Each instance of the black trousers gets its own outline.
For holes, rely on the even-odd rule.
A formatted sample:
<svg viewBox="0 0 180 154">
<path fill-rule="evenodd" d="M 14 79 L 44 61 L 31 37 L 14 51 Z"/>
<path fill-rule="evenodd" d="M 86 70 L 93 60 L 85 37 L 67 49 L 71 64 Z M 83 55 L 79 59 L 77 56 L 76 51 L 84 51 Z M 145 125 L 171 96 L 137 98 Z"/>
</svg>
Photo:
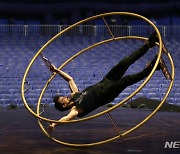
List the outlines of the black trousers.
<svg viewBox="0 0 180 154">
<path fill-rule="evenodd" d="M 123 76 L 129 67 L 131 65 L 137 60 L 143 56 L 148 50 L 148 46 L 145 44 L 140 48 L 127 57 L 126 57 L 122 60 L 110 70 L 106 76 L 99 82 L 100 89 L 102 96 L 104 99 L 103 104 L 109 103 L 110 102 L 114 100 L 125 88 L 138 82 L 148 76 L 152 69 L 152 67 L 147 67 L 140 72 L 136 73 L 138 74 L 134 74 L 128 75 L 123 77 Z"/>
</svg>

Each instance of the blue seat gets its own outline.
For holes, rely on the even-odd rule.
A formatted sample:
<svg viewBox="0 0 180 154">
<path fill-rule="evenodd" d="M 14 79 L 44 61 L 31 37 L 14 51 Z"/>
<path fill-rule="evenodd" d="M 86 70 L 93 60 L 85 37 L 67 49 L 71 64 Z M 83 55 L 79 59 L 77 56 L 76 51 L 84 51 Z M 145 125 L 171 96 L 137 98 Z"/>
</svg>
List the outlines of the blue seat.
<svg viewBox="0 0 180 154">
<path fill-rule="evenodd" d="M 10 94 L 4 97 L 3 95 L 1 99 L 13 99 L 12 96 L 17 97 L 14 101 L 17 103 L 21 101 L 20 94 L 22 77 L 27 66 L 34 55 L 40 48 L 45 43 L 49 40 L 49 37 L 41 36 L 25 36 L 27 37 L 19 36 L 2 36 L 0 43 L 0 53 L 1 60 L 0 63 L 0 94 Z M 122 40 L 102 45 L 92 49 L 84 54 L 83 54 L 68 64 L 63 70 L 73 76 L 80 90 L 99 81 L 119 60 L 133 52 L 136 49 L 144 43 L 137 40 Z M 64 36 L 58 39 L 49 46 L 43 53 L 46 56 L 57 66 L 61 64 L 67 59 L 77 52 L 94 43 L 107 38 L 105 37 L 92 37 L 78 36 L 74 37 L 68 36 Z M 34 101 L 37 99 L 42 88 L 51 74 L 50 74 L 40 58 L 38 58 L 29 72 L 27 80 L 30 82 L 30 88 L 26 94 L 27 98 L 32 104 L 38 102 Z M 178 97 L 180 90 L 180 67 L 178 64 L 180 57 L 179 38 L 169 38 L 165 40 L 166 45 L 173 57 L 176 69 L 176 76 L 172 93 L 167 97 L 174 103 L 178 103 Z M 165 95 L 163 90 L 167 88 L 168 84 L 161 71 L 155 73 L 144 89 L 137 95 L 152 98 L 161 98 Z M 59 93 L 64 94 L 69 94 L 68 85 L 58 75 L 49 86 L 46 92 L 44 102 L 48 103 L 54 94 Z M 147 60 L 153 56 L 157 48 L 153 49 L 128 70 L 128 74 L 137 73 L 143 66 L 144 68 Z M 118 98 L 118 99 L 135 90 L 143 82 L 140 82 L 126 89 Z M 17 69 L 14 68 L 15 64 Z"/>
</svg>

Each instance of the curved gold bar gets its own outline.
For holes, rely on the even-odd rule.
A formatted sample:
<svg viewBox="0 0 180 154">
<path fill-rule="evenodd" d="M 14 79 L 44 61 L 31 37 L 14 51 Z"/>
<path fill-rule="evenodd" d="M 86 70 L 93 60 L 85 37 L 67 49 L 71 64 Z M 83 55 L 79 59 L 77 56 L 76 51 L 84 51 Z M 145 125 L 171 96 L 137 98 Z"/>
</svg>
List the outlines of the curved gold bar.
<svg viewBox="0 0 180 154">
<path fill-rule="evenodd" d="M 168 52 L 168 57 L 171 64 L 172 71 L 171 69 L 172 81 L 170 83 L 168 88 L 164 97 L 160 103 L 152 113 L 148 116 L 141 122 L 137 125 L 131 129 L 122 134 L 122 136 L 124 136 L 133 131 L 141 126 L 146 122 L 154 115 L 155 115 L 155 114 L 161 107 L 167 98 L 170 92 L 174 82 L 175 73 L 174 66 L 174 64 L 171 56 Z"/>
<path fill-rule="evenodd" d="M 173 61 L 169 53 L 168 57 L 171 63 L 172 71 L 172 80 L 166 93 L 166 94 L 161 102 L 153 112 L 141 122 L 129 130 L 120 135 L 111 138 L 106 140 L 93 143 L 85 144 L 74 144 L 68 143 L 55 139 L 54 137 L 50 136 L 40 121 L 43 120 L 48 122 L 65 123 L 67 123 L 80 122 L 94 118 L 95 118 L 111 111 L 125 103 L 127 101 L 139 92 L 147 83 L 152 76 L 155 71 L 160 59 L 162 51 L 162 41 L 161 36 L 158 29 L 157 28 L 151 21 L 144 17 L 137 14 L 126 12 L 111 12 L 113 13 L 108 13 L 97 15 L 78 22 L 62 31 L 56 35 L 45 44 L 36 54 L 31 61 L 26 70 L 22 81 L 21 93 L 23 101 L 25 105 L 29 112 L 37 118 L 41 120 L 38 120 L 40 127 L 45 134 L 46 135 L 51 139 L 56 142 L 59 143 L 69 146 L 90 146 L 97 145 L 109 142 L 126 135 L 135 130 L 141 126 L 151 118 L 159 109 L 163 104 L 168 96 L 172 87 L 174 80 L 174 66 Z M 40 111 L 40 103 L 43 95 L 48 85 L 55 76 L 55 74 L 51 76 L 49 80 L 47 82 L 42 90 L 42 91 L 38 100 L 37 113 L 37 114 L 32 111 L 28 105 L 25 98 L 24 93 L 24 83 L 28 73 L 32 65 L 36 59 L 39 54 L 50 44 L 57 38 L 63 34 L 65 32 L 78 25 L 90 20 L 95 19 L 101 17 L 108 16 L 110 15 L 126 15 L 136 17 L 144 20 L 150 24 L 155 30 L 157 33 L 159 40 L 159 46 L 158 57 L 154 66 L 151 72 L 144 82 L 130 95 L 122 101 L 120 102 L 116 105 L 111 108 L 97 114 L 84 118 L 78 120 L 74 120 L 65 122 L 60 122 L 56 120 L 53 120 L 40 116 L 39 109 Z M 78 56 L 88 50 L 101 44 L 109 42 L 113 40 L 128 39 L 138 39 L 147 40 L 147 38 L 140 37 L 134 36 L 128 36 L 124 37 L 120 37 L 107 40 L 100 42 L 88 47 L 88 48 L 82 50 L 73 56 L 60 66 L 58 69 L 62 69 L 64 67 L 71 61 Z"/>
<path fill-rule="evenodd" d="M 153 117 L 161 107 L 167 98 L 169 94 L 173 84 L 174 80 L 174 64 L 171 56 L 168 52 L 168 57 L 170 61 L 172 70 L 171 75 L 172 73 L 172 81 L 171 81 L 166 93 L 166 94 L 160 103 L 153 112 L 142 121 L 136 125 L 132 128 L 128 130 L 120 135 L 118 135 L 114 137 L 110 138 L 106 140 L 101 141 L 87 144 L 74 144 L 65 142 L 58 140 L 53 137 L 49 135 L 45 128 L 43 126 L 40 120 L 38 120 L 39 125 L 42 130 L 47 137 L 48 137 L 55 142 L 68 146 L 78 147 L 93 146 L 102 144 L 110 142 L 114 140 L 122 137 L 134 131 L 140 127 Z"/>
<path fill-rule="evenodd" d="M 140 15 L 132 13 L 126 12 L 113 12 L 111 13 L 107 13 L 94 16 L 91 17 L 78 22 L 67 28 L 56 35 L 45 44 L 36 54 L 31 61 L 26 70 L 23 78 L 22 83 L 21 91 L 22 99 L 26 108 L 27 108 L 30 113 L 36 117 L 45 121 L 51 122 L 62 123 L 67 123 L 78 122 L 91 119 L 106 113 L 111 111 L 127 101 L 131 98 L 142 89 L 149 80 L 155 71 L 156 68 L 160 59 L 161 54 L 162 50 L 162 41 L 161 36 L 158 29 L 157 28 L 151 21 L 144 17 Z M 31 67 L 33 63 L 36 59 L 39 54 L 50 44 L 57 38 L 63 34 L 65 32 L 78 25 L 90 20 L 95 19 L 101 17 L 108 16 L 110 15 L 127 15 L 139 18 L 144 20 L 150 24 L 154 28 L 157 33 L 159 39 L 160 45 L 159 43 L 159 48 L 158 57 L 154 67 L 149 75 L 140 87 L 135 90 L 132 94 L 121 102 L 111 108 L 107 110 L 97 114 L 90 117 L 84 118 L 79 120 L 75 120 L 64 122 L 60 122 L 56 120 L 52 120 L 38 115 L 31 110 L 27 103 L 23 92 L 24 90 L 24 82 Z M 79 55 L 77 53 L 76 55 L 72 57 L 60 66 L 59 69 L 61 69 L 69 62 L 77 56 Z M 46 88 L 55 75 L 53 75 L 48 81 L 42 91 L 42 92 L 45 91 Z M 43 99 L 42 98 L 43 93 L 41 93 L 39 100 Z"/>
<path fill-rule="evenodd" d="M 117 40 L 126 39 L 136 39 L 147 40 L 146 38 L 134 36 L 125 36 L 127 37 L 123 37 L 113 38 L 99 42 L 80 51 L 76 54 L 70 58 L 65 62 L 63 63 L 63 67 L 59 68 L 62 69 L 64 67 L 70 62 L 78 56 L 87 51 L 93 48 L 94 47 L 101 45 L 105 43 L 106 43 Z M 73 120 L 65 122 L 59 122 L 62 123 L 69 123 L 80 122 L 91 119 L 109 112 L 118 107 L 121 106 L 135 95 L 139 92 L 135 91 L 136 92 L 132 93 L 131 97 L 127 98 L 120 102 L 116 105 L 115 106 L 104 111 L 94 115 L 84 118 L 82 118 L 78 120 Z M 45 91 L 49 84 L 52 80 L 54 77 L 53 75 L 47 82 L 45 85 L 45 86 L 42 90 L 38 101 L 37 108 L 37 114 L 39 117 L 40 106 L 41 100 Z M 143 87 L 140 89 L 141 90 Z"/>
</svg>

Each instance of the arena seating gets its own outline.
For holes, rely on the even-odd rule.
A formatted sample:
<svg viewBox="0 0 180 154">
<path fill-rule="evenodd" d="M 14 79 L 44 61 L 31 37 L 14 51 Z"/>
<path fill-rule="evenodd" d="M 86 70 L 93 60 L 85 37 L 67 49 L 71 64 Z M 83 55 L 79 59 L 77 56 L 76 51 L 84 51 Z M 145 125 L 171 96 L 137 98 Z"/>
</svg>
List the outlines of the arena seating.
<svg viewBox="0 0 180 154">
<path fill-rule="evenodd" d="M 2 36 L 0 43 L 0 106 L 5 107 L 12 104 L 20 107 L 24 105 L 21 99 L 21 82 L 25 71 L 31 59 L 40 48 L 45 43 L 49 40 L 49 37 L 37 36 L 39 37 L 31 36 Z M 143 44 L 143 42 L 138 40 L 121 40 L 96 47 L 78 57 L 68 64 L 63 70 L 73 76 L 80 90 L 84 89 L 84 88 L 101 80 L 103 76 L 107 73 L 109 69 L 115 65 L 118 61 L 132 52 Z M 54 64 L 58 67 L 65 61 L 79 51 L 97 42 L 107 38 L 101 37 L 93 37 L 77 36 L 73 37 L 65 36 L 55 41 L 43 51 L 43 55 L 49 59 Z M 29 88 L 25 95 L 29 104 L 36 105 L 40 92 L 51 75 L 51 72 L 49 71 L 40 57 L 34 62 L 26 80 L 30 83 Z M 175 65 L 175 72 L 176 74 L 174 86 L 167 100 L 168 103 L 180 105 L 179 95 L 180 93 L 180 86 L 179 88 L 180 80 L 180 67 L 178 64 L 180 57 L 180 51 L 178 38 L 165 38 L 164 40 L 173 58 Z M 152 78 L 149 82 L 133 99 L 139 97 L 145 97 L 153 99 L 161 100 L 165 93 L 169 82 L 163 76 L 162 72 L 155 72 Z M 52 105 L 52 98 L 57 92 L 65 95 L 70 93 L 67 84 L 58 76 L 56 76 L 47 89 L 43 97 L 42 104 Z M 146 62 L 151 60 L 156 53 L 158 48 L 156 46 L 155 49 L 151 49 L 147 54 L 128 69 L 127 74 L 135 73 L 141 70 L 146 66 Z M 142 81 L 126 89 L 115 99 L 113 103 L 117 103 L 134 91 L 142 82 Z M 167 60 L 166 55 L 163 55 L 166 62 Z"/>
</svg>

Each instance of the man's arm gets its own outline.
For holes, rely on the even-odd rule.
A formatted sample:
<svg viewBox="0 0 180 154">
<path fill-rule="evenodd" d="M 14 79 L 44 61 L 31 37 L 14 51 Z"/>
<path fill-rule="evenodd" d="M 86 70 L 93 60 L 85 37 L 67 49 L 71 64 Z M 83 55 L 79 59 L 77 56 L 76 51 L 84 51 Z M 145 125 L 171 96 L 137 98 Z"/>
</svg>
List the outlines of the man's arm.
<svg viewBox="0 0 180 154">
<path fill-rule="evenodd" d="M 78 92 L 78 89 L 75 83 L 73 78 L 69 75 L 61 70 L 59 70 L 53 65 L 51 65 L 50 69 L 55 72 L 59 74 L 62 78 L 68 82 L 71 92 L 75 93 Z"/>
<path fill-rule="evenodd" d="M 72 108 L 69 114 L 63 117 L 59 120 L 60 122 L 69 121 L 71 120 L 77 116 L 79 112 L 76 108 L 75 106 L 73 107 Z M 54 127 L 58 125 L 57 123 L 53 123 L 49 125 L 49 128 L 52 132 L 54 128 Z"/>
<path fill-rule="evenodd" d="M 78 115 L 79 112 L 78 111 L 76 108 L 77 107 L 73 107 L 68 115 L 65 116 L 60 119 L 59 121 L 63 122 L 64 121 L 70 121 L 71 120 Z"/>
</svg>

